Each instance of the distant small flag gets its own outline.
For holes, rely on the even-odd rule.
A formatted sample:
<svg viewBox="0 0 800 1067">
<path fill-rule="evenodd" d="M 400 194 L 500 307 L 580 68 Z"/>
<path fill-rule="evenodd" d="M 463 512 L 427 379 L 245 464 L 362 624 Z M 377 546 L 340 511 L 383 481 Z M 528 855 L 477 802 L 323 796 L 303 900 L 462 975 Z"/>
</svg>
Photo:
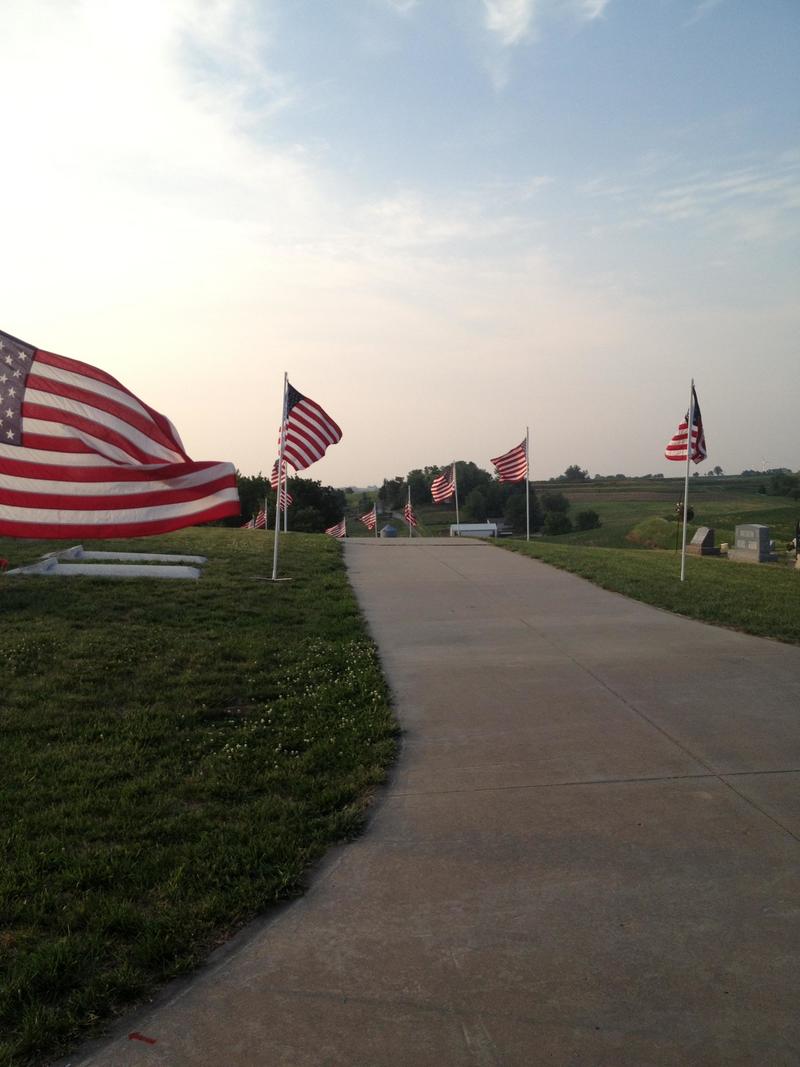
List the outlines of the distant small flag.
<svg viewBox="0 0 800 1067">
<path fill-rule="evenodd" d="M 404 505 L 403 512 L 404 518 L 407 524 L 415 528 L 417 527 L 417 520 L 410 502 L 409 502 Z"/>
<path fill-rule="evenodd" d="M 528 467 L 526 441 L 504 454 L 491 460 L 497 471 L 500 482 L 515 482 L 524 480 L 528 474 Z"/>
<path fill-rule="evenodd" d="M 360 515 L 359 521 L 365 525 L 370 530 L 374 530 L 377 524 L 377 518 L 376 505 L 373 505 L 372 509 L 368 512 L 361 516 Z"/>
<path fill-rule="evenodd" d="M 254 523 L 254 529 L 266 529 L 266 514 L 264 509 L 261 509 L 255 518 Z"/>
<path fill-rule="evenodd" d="M 140 400 L 114 377 L 91 365 L 38 349 L 0 331 L 0 535 L 22 538 L 106 538 L 142 536 L 166 532 L 240 513 L 234 465 L 224 462 L 195 462 L 189 459 L 172 422 Z"/>
<path fill-rule="evenodd" d="M 454 495 L 455 491 L 455 470 L 452 466 L 447 473 L 443 472 L 434 479 L 431 486 L 431 492 L 433 500 L 437 503 L 445 501 Z"/>
<path fill-rule="evenodd" d="M 244 529 L 251 529 L 255 528 L 255 518 L 251 518 L 251 519 L 244 523 L 241 528 Z"/>
<path fill-rule="evenodd" d="M 287 485 L 287 473 L 285 463 L 284 466 L 283 485 L 280 494 L 278 505 L 279 510 L 284 511 L 293 503 L 294 499 L 291 493 L 288 492 Z M 279 461 L 275 460 L 272 470 L 270 480 L 270 484 L 273 490 L 277 490 L 279 477 L 278 472 Z"/>
<path fill-rule="evenodd" d="M 337 524 L 326 529 L 325 533 L 330 536 L 337 538 L 343 538 L 347 536 L 346 529 L 346 516 Z"/>
<path fill-rule="evenodd" d="M 693 386 L 692 391 L 693 401 L 692 405 L 693 415 L 693 423 L 691 433 L 691 460 L 695 463 L 699 463 L 707 458 L 707 451 L 701 415 L 696 392 Z M 676 433 L 671 439 L 665 449 L 665 457 L 669 460 L 686 462 L 687 458 L 688 425 L 690 416 L 688 411 Z"/>
<path fill-rule="evenodd" d="M 287 414 L 285 428 L 284 456 L 296 470 L 303 470 L 323 457 L 328 447 L 339 442 L 342 436 L 341 429 L 319 404 L 303 395 L 289 383 L 287 383 Z"/>
</svg>

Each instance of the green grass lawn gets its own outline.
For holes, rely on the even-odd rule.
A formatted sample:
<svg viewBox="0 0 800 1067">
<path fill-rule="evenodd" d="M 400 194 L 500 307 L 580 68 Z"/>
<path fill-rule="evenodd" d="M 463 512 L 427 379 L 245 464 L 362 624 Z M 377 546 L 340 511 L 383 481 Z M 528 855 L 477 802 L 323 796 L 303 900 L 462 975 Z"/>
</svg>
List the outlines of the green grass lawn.
<svg viewBox="0 0 800 1067">
<path fill-rule="evenodd" d="M 680 554 L 666 551 L 604 548 L 551 544 L 538 539 L 533 541 L 503 540 L 496 542 L 497 546 L 524 554 L 584 577 L 605 588 L 644 602 L 699 620 L 793 643 L 800 643 L 800 572 L 783 565 L 759 565 L 735 563 L 721 557 L 686 557 L 686 582 L 679 582 Z"/>
<path fill-rule="evenodd" d="M 273 903 L 299 892 L 307 868 L 332 843 L 358 833 L 371 789 L 381 781 L 395 750 L 396 732 L 380 667 L 345 575 L 340 546 L 328 537 L 290 534 L 282 542 L 282 572 L 295 580 L 276 586 L 253 578 L 271 573 L 271 534 L 210 528 L 126 543 L 128 549 L 199 553 L 210 557 L 199 582 L 0 576 L 0 658 L 3 753 L 0 805 L 3 863 L 0 872 L 0 1064 L 33 1064 L 69 1048 L 97 1026 L 165 980 L 191 967 L 240 925 Z M 0 555 L 19 565 L 61 544 L 0 540 Z"/>
</svg>

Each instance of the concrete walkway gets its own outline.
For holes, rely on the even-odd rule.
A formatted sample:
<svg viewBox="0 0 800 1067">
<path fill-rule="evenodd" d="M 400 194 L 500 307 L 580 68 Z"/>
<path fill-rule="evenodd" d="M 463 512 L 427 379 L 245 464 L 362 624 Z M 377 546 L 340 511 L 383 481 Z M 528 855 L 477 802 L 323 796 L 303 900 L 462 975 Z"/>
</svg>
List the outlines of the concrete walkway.
<svg viewBox="0 0 800 1067">
<path fill-rule="evenodd" d="M 602 591 L 573 576 L 486 545 L 461 541 L 361 541 L 347 543 L 347 564 L 395 692 L 406 739 L 392 783 L 361 840 L 336 851 L 318 874 L 309 893 L 237 943 L 192 981 L 176 986 L 99 1051 L 78 1062 L 95 1067 L 276 1065 L 350 1067 L 530 1067 L 534 1065 L 800 1065 L 800 649 L 694 623 Z M 126 1037 L 133 1030 L 156 1044 Z"/>
</svg>

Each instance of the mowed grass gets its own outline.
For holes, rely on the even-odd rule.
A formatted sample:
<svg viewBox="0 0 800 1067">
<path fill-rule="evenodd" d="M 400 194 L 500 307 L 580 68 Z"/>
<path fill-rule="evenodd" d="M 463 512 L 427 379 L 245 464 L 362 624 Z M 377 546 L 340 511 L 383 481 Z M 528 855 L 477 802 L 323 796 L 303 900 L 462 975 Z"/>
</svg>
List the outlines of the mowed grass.
<svg viewBox="0 0 800 1067">
<path fill-rule="evenodd" d="M 586 578 L 603 587 L 655 606 L 702 621 L 792 643 L 800 643 L 800 572 L 786 566 L 736 563 L 721 557 L 686 557 L 686 582 L 679 582 L 680 554 L 656 550 L 616 549 L 551 544 L 537 539 L 533 541 L 505 540 L 494 542 L 497 546 L 527 555 Z"/>
<path fill-rule="evenodd" d="M 69 1048 L 108 1018 L 165 980 L 193 966 L 247 919 L 301 890 L 304 873 L 329 845 L 359 832 L 371 788 L 381 781 L 395 750 L 396 733 L 379 664 L 346 579 L 340 546 L 328 537 L 291 534 L 282 540 L 281 573 L 295 580 L 278 586 L 253 579 L 271 573 L 272 537 L 256 531 L 205 529 L 104 547 L 198 553 L 210 559 L 199 582 L 29 577 L 0 577 L 0 723 L 3 739 L 0 809 L 3 861 L 0 871 L 0 1064 L 33 1064 Z M 0 555 L 19 565 L 61 544 L 0 540 Z"/>
</svg>

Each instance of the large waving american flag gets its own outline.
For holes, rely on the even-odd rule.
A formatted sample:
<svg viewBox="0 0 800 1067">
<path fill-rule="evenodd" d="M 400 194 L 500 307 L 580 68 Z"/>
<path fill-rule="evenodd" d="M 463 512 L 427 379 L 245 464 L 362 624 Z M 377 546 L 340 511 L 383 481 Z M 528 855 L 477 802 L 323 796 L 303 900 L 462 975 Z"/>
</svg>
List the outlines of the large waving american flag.
<svg viewBox="0 0 800 1067">
<path fill-rule="evenodd" d="M 431 492 L 433 500 L 437 503 L 445 501 L 454 495 L 455 491 L 455 469 L 454 465 L 447 472 L 443 472 L 434 479 L 431 485 Z"/>
<path fill-rule="evenodd" d="M 691 433 L 691 460 L 695 463 L 701 462 L 707 458 L 707 449 L 700 410 L 696 392 L 692 385 L 692 414 L 693 421 Z M 690 416 L 688 411 L 677 431 L 670 440 L 665 449 L 665 457 L 670 460 L 687 462 L 687 441 L 689 437 L 688 427 Z"/>
<path fill-rule="evenodd" d="M 339 442 L 342 436 L 341 429 L 319 404 L 302 394 L 287 382 L 287 412 L 285 428 L 284 457 L 298 471 L 306 468 L 323 457 L 328 447 Z"/>
<path fill-rule="evenodd" d="M 0 534 L 24 538 L 95 538 L 147 536 L 240 513 L 234 466 L 224 462 L 194 462 L 187 456 L 176 430 L 167 418 L 150 408 L 108 373 L 81 362 L 46 352 L 0 331 Z"/>
<path fill-rule="evenodd" d="M 525 479 L 528 474 L 528 464 L 526 442 L 524 439 L 520 444 L 506 453 L 491 460 L 497 471 L 500 482 L 517 482 Z"/>
</svg>

